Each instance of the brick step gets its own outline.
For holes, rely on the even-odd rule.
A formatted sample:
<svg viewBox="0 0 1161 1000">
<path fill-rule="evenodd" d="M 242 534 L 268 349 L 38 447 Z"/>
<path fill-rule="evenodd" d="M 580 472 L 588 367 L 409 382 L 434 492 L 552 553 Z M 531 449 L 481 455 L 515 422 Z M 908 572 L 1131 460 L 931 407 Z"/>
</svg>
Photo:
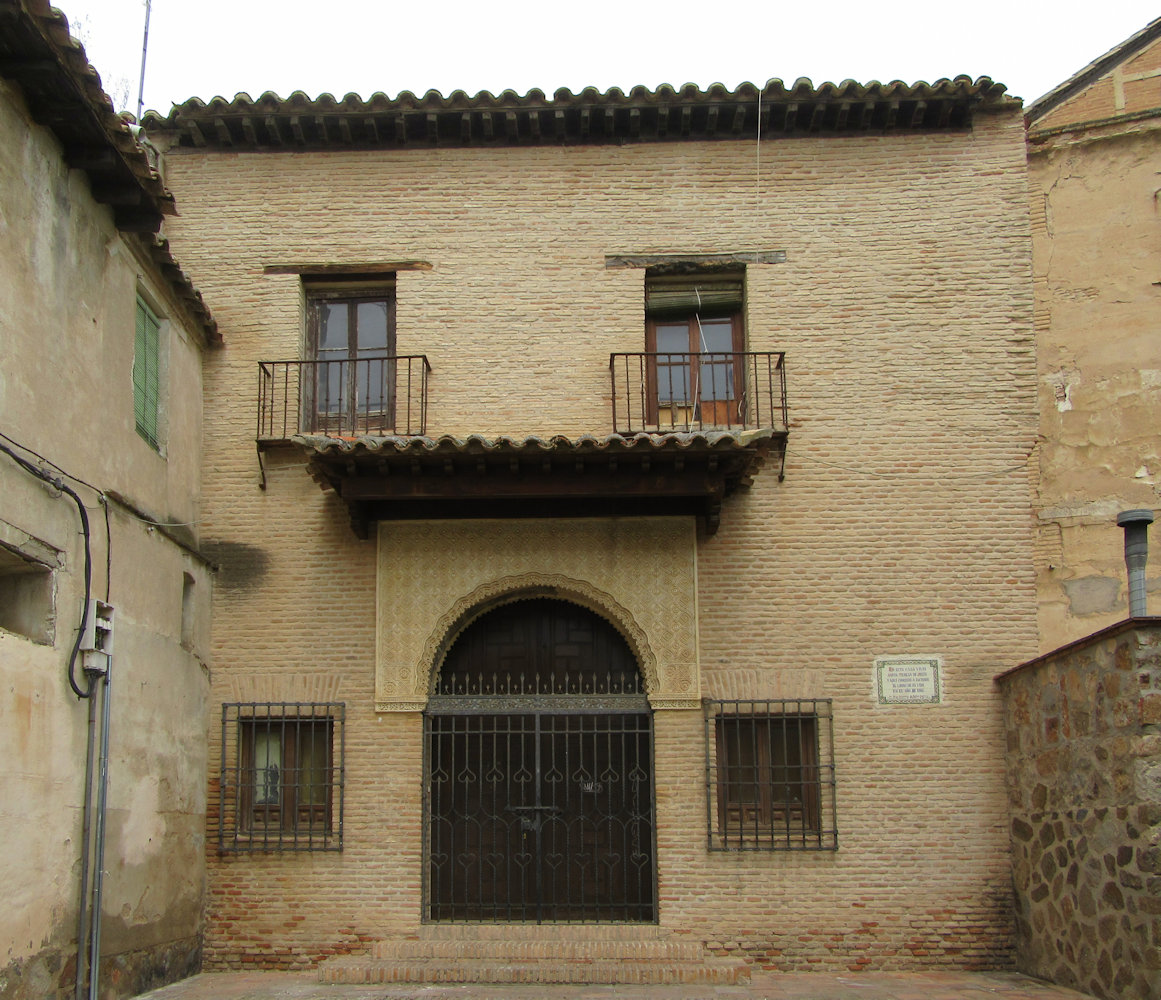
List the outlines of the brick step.
<svg viewBox="0 0 1161 1000">
<path fill-rule="evenodd" d="M 419 926 L 418 937 L 424 940 L 476 940 L 493 939 L 509 941 L 594 940 L 672 940 L 672 931 L 654 924 L 630 923 L 595 924 L 591 923 L 525 923 L 432 923 Z"/>
<path fill-rule="evenodd" d="M 701 961 L 639 961 L 612 959 L 567 961 L 554 958 L 536 959 L 526 962 L 498 962 L 493 959 L 469 958 L 448 959 L 442 958 L 391 960 L 348 956 L 325 961 L 318 968 L 319 982 L 329 984 L 445 983 L 559 983 L 608 984 L 732 984 L 749 981 L 749 968 L 743 960 L 707 956 Z"/>
<path fill-rule="evenodd" d="M 533 961 L 591 961 L 602 960 L 621 961 L 698 962 L 707 956 L 704 947 L 698 942 L 656 938 L 619 940 L 607 937 L 566 940 L 549 938 L 511 939 L 489 938 L 475 939 L 465 938 L 395 939 L 375 942 L 372 948 L 372 957 L 379 960 L 406 961 L 414 959 L 490 959 L 513 963 Z"/>
</svg>

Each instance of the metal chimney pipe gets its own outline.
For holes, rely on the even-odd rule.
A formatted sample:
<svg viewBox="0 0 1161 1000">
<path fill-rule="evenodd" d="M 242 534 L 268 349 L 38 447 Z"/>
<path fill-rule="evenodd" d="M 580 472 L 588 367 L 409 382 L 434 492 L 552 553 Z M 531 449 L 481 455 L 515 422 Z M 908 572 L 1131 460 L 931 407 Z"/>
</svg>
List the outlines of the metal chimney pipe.
<svg viewBox="0 0 1161 1000">
<path fill-rule="evenodd" d="M 1154 513 L 1148 509 L 1133 509 L 1120 512 L 1117 517 L 1117 525 L 1124 529 L 1124 547 L 1129 589 L 1129 609 L 1130 617 L 1143 617 L 1147 615 L 1146 604 L 1146 584 L 1145 571 L 1148 553 L 1147 528 L 1154 520 Z"/>
</svg>

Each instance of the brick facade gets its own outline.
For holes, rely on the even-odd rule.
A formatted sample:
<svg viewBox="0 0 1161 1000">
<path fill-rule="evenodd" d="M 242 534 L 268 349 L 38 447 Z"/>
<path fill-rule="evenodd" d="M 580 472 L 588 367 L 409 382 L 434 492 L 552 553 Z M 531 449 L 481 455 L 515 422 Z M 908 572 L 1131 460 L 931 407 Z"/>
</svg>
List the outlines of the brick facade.
<svg viewBox="0 0 1161 1000">
<path fill-rule="evenodd" d="M 423 261 L 431 269 L 396 269 L 397 352 L 426 354 L 432 364 L 428 435 L 609 434 L 609 352 L 643 349 L 643 269 L 605 267 L 608 254 L 699 254 L 784 249 L 786 262 L 746 266 L 744 315 L 748 350 L 786 351 L 791 413 L 784 482 L 769 461 L 749 489 L 725 500 L 720 531 L 710 535 L 685 518 L 696 562 L 695 630 L 701 695 L 743 689 L 748 697 L 833 698 L 839 844 L 838 851 L 707 852 L 703 712 L 695 707 L 656 708 L 654 757 L 659 923 L 675 934 L 777 969 L 995 968 L 1012 962 L 1001 708 L 991 677 L 1037 651 L 1027 467 L 1036 429 L 1029 241 L 1022 124 L 1017 107 L 977 113 L 970 129 L 739 141 L 670 141 L 633 144 L 246 151 L 173 145 L 164 166 L 183 212 L 166 227 L 178 253 L 213 306 L 229 348 L 207 358 L 203 537 L 220 566 L 214 619 L 212 703 L 317 698 L 346 703 L 344 841 L 338 854 L 218 853 L 217 777 L 210 784 L 207 967 L 302 968 L 334 954 L 367 952 L 373 940 L 419 932 L 423 901 L 423 740 L 419 711 L 376 711 L 376 631 L 387 597 L 375 588 L 391 558 L 389 522 L 379 544 L 353 535 L 344 503 L 306 474 L 302 449 L 270 450 L 262 488 L 254 441 L 257 361 L 304 356 L 304 283 L 286 267 L 311 263 L 358 272 L 370 264 Z M 885 654 L 931 654 L 944 664 L 942 703 L 926 706 L 877 704 L 871 665 Z M 432 563 L 461 556 L 432 521 Z M 211 708 L 210 775 L 220 770 L 221 726 Z M 515 520 L 507 529 L 527 553 L 538 523 Z M 649 555 L 635 568 L 648 588 Z"/>
</svg>

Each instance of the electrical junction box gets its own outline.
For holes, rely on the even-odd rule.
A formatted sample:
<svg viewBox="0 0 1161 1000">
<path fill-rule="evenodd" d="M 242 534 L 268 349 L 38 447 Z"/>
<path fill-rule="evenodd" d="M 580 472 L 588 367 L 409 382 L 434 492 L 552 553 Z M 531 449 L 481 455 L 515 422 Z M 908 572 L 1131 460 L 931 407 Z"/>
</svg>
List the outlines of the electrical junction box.
<svg viewBox="0 0 1161 1000">
<path fill-rule="evenodd" d="M 111 657 L 114 647 L 114 618 L 115 610 L 114 605 L 92 598 L 89 602 L 86 625 L 79 648 L 83 653 L 96 652 Z"/>
</svg>

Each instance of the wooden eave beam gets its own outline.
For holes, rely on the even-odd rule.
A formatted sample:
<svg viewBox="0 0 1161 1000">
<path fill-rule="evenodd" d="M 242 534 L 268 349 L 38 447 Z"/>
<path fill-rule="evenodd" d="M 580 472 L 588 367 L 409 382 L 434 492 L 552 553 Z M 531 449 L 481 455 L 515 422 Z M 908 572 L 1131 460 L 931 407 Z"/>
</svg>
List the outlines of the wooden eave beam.
<svg viewBox="0 0 1161 1000">
<path fill-rule="evenodd" d="M 367 470 L 367 474 L 340 473 L 342 495 L 345 499 L 363 501 L 398 499 L 497 499 L 612 498 L 623 496 L 659 497 L 701 497 L 721 492 L 725 487 L 725 475 L 708 473 L 704 468 L 677 472 L 670 468 L 623 470 L 611 477 L 598 470 L 577 472 L 575 467 L 546 470 L 542 467 L 504 476 L 493 475 L 482 480 L 478 476 L 448 474 L 442 464 L 412 477 L 383 476 Z"/>
<path fill-rule="evenodd" d="M 306 145 L 306 138 L 301 119 L 298 115 L 290 116 L 289 123 L 292 134 L 296 142 L 301 146 Z"/>
<path fill-rule="evenodd" d="M 233 139 L 224 118 L 218 116 L 214 121 L 215 132 L 219 143 L 226 146 L 233 146 Z"/>
<path fill-rule="evenodd" d="M 64 152 L 64 158 L 66 163 L 70 168 L 83 170 L 87 172 L 102 172 L 114 170 L 118 159 L 114 151 L 104 146 L 79 146 L 67 148 Z"/>
<path fill-rule="evenodd" d="M 252 146 L 256 146 L 258 143 L 257 135 L 253 120 L 251 116 L 247 115 L 241 119 L 241 126 L 243 134 L 247 143 Z"/>
<path fill-rule="evenodd" d="M 285 141 L 275 115 L 267 115 L 264 119 L 264 124 L 269 141 L 277 145 L 281 146 L 285 145 Z"/>
</svg>

